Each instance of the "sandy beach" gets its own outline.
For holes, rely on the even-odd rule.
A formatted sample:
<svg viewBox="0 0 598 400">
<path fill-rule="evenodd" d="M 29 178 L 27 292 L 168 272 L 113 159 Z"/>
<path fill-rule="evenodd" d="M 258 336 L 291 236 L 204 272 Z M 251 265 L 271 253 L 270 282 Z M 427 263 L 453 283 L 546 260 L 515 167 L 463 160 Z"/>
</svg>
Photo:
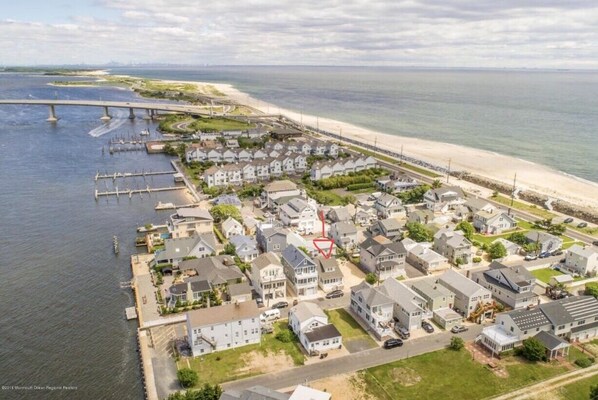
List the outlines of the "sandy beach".
<svg viewBox="0 0 598 400">
<path fill-rule="evenodd" d="M 562 173 L 549 167 L 497 153 L 446 143 L 424 140 L 381 133 L 340 121 L 303 114 L 258 100 L 238 90 L 230 84 L 210 84 L 238 103 L 248 105 L 266 113 L 281 113 L 297 121 L 335 133 L 342 131 L 342 135 L 372 144 L 377 140 L 377 145 L 398 152 L 403 148 L 404 154 L 441 166 L 446 166 L 451 158 L 451 170 L 464 170 L 512 185 L 515 172 L 517 176 L 517 186 L 522 189 L 528 188 L 557 199 L 561 199 L 598 210 L 598 184 Z M 472 185 L 455 179 L 455 183 L 465 187 Z M 208 83 L 193 82 L 200 85 L 208 85 Z M 482 191 L 481 195 L 488 195 L 488 191 Z"/>
</svg>

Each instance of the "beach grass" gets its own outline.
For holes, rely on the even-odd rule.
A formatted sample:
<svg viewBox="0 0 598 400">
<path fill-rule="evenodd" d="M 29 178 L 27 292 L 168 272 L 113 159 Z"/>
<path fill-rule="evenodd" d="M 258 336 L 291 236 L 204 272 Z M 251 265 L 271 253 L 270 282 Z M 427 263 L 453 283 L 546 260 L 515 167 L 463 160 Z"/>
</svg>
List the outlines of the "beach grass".
<svg viewBox="0 0 598 400">
<path fill-rule="evenodd" d="M 370 150 L 364 149 L 360 147 L 352 145 L 348 145 L 349 148 L 357 152 L 359 152 L 365 155 L 374 157 L 383 161 L 400 166 L 402 168 L 407 169 L 432 178 L 436 178 L 442 176 L 436 173 L 421 167 L 413 165 L 408 163 L 402 162 L 392 157 L 387 156 Z"/>
<path fill-rule="evenodd" d="M 520 201 L 514 200 L 513 203 L 513 208 L 523 211 L 543 219 L 553 218 L 557 216 L 557 215 L 549 211 L 532 204 L 526 203 Z M 489 199 L 503 205 L 510 206 L 511 203 L 511 199 L 503 195 L 498 195 Z"/>
<path fill-rule="evenodd" d="M 524 386 L 536 383 L 563 373 L 568 370 L 565 366 L 555 363 L 530 363 L 512 355 L 504 364 L 509 376 L 508 378 L 500 378 L 484 365 L 472 360 L 470 352 L 464 351 L 455 351 L 447 349 L 425 354 L 376 367 L 370 368 L 360 372 L 365 382 L 367 393 L 377 399 L 383 400 L 404 399 L 416 400 L 439 399 L 464 399 L 473 400 L 482 399 L 511 391 Z"/>
</svg>

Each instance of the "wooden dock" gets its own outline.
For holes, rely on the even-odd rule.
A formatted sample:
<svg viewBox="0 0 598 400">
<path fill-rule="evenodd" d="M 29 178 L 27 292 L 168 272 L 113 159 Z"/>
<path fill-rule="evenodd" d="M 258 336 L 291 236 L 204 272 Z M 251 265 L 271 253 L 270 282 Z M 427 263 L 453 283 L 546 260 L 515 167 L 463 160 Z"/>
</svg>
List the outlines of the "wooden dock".
<svg viewBox="0 0 598 400">
<path fill-rule="evenodd" d="M 95 192 L 95 198 L 97 201 L 99 197 L 104 196 L 116 196 L 118 197 L 122 195 L 131 198 L 133 194 L 140 194 L 147 193 L 171 191 L 177 190 L 188 189 L 184 186 L 165 187 L 159 188 L 150 188 L 149 186 L 144 189 L 131 189 L 119 190 L 117 186 L 114 191 L 107 191 L 101 192 L 96 189 Z"/>
<path fill-rule="evenodd" d="M 173 175 L 178 172 L 175 170 L 168 171 L 158 171 L 154 172 L 150 171 L 132 172 L 127 172 L 123 173 L 117 172 L 110 174 L 106 173 L 101 175 L 98 171 L 94 177 L 94 181 L 97 181 L 101 179 L 111 179 L 115 180 L 118 178 L 141 177 L 151 176 L 158 175 L 166 175 L 170 174 Z"/>
</svg>

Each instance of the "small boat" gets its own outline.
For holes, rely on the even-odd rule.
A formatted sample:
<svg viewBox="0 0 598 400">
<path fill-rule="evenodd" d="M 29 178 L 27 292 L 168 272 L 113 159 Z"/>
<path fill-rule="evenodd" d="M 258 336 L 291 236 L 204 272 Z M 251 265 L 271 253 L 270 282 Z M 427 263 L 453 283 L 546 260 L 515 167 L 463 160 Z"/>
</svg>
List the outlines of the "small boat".
<svg viewBox="0 0 598 400">
<path fill-rule="evenodd" d="M 155 205 L 155 210 L 160 210 L 175 209 L 176 207 L 173 203 L 169 202 L 166 203 L 158 202 L 156 206 Z"/>
<path fill-rule="evenodd" d="M 115 236 L 113 236 L 113 241 L 114 253 L 117 254 L 119 253 L 119 247 L 118 238 L 115 234 Z"/>
<path fill-rule="evenodd" d="M 147 129 L 145 129 L 141 131 L 140 134 L 142 136 L 148 136 L 150 135 L 150 131 Z"/>
</svg>

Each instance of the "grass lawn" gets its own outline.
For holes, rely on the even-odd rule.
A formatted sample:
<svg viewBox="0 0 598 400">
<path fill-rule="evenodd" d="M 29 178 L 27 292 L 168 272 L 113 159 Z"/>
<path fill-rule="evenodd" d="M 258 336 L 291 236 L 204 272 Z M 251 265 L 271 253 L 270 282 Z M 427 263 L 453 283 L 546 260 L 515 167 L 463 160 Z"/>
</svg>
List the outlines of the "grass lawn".
<svg viewBox="0 0 598 400">
<path fill-rule="evenodd" d="M 361 372 L 365 381 L 367 392 L 377 399 L 383 400 L 404 399 L 416 400 L 439 399 L 465 399 L 472 400 L 481 399 L 511 391 L 517 388 L 538 382 L 568 371 L 565 367 L 557 364 L 539 363 L 529 363 L 514 357 L 510 360 L 513 363 L 507 366 L 509 377 L 505 379 L 497 376 L 485 366 L 472 360 L 469 352 L 465 351 L 456 352 L 448 349 L 434 352 L 368 369 Z"/>
<path fill-rule="evenodd" d="M 590 386 L 598 384 L 598 379 L 597 375 L 592 377 L 586 378 L 564 386 L 556 390 L 554 393 L 558 394 L 562 399 L 571 400 L 588 400 L 590 392 Z"/>
<path fill-rule="evenodd" d="M 230 130 L 243 130 L 253 128 L 255 127 L 255 124 L 250 124 L 240 121 L 217 117 L 209 118 L 198 118 L 188 126 L 194 130 L 208 131 L 211 130 L 215 131 Z"/>
<path fill-rule="evenodd" d="M 556 214 L 552 213 L 549 211 L 538 207 L 538 206 L 526 203 L 520 201 L 514 200 L 513 205 L 514 208 L 527 212 L 531 214 L 539 217 L 543 219 L 556 217 Z M 510 207 L 511 199 L 503 195 L 499 195 L 495 197 L 492 197 L 489 199 Z"/>
<path fill-rule="evenodd" d="M 474 234 L 473 237 L 473 241 L 475 241 L 479 242 L 483 244 L 490 244 L 499 238 L 503 238 L 508 240 L 508 237 L 514 232 L 510 232 L 508 233 L 497 235 L 486 235 Z"/>
<path fill-rule="evenodd" d="M 354 319 L 346 310 L 343 309 L 325 310 L 325 312 L 329 318 L 329 322 L 333 324 L 338 330 L 342 334 L 343 340 L 358 339 L 368 338 L 375 344 L 369 335 Z"/>
<path fill-rule="evenodd" d="M 530 271 L 533 276 L 541 281 L 545 283 L 549 283 L 551 277 L 561 275 L 563 275 L 563 273 L 549 268 L 542 268 L 544 269 L 539 269 Z"/>
<path fill-rule="evenodd" d="M 250 371 L 244 370 L 246 364 L 243 360 L 244 357 L 255 351 L 266 355 L 273 353 L 283 352 L 290 356 L 293 360 L 295 365 L 303 365 L 305 358 L 299 347 L 301 345 L 295 341 L 288 343 L 281 342 L 274 336 L 283 329 L 287 329 L 287 321 L 282 321 L 274 324 L 274 334 L 263 334 L 261 344 L 255 344 L 209 354 L 204 356 L 187 359 L 182 359 L 176 363 L 178 369 L 188 367 L 187 362 L 189 362 L 191 368 L 197 372 L 199 376 L 199 380 L 196 387 L 201 387 L 204 383 L 217 384 L 225 382 L 244 378 L 260 374 L 260 370 L 254 370 Z"/>
</svg>

